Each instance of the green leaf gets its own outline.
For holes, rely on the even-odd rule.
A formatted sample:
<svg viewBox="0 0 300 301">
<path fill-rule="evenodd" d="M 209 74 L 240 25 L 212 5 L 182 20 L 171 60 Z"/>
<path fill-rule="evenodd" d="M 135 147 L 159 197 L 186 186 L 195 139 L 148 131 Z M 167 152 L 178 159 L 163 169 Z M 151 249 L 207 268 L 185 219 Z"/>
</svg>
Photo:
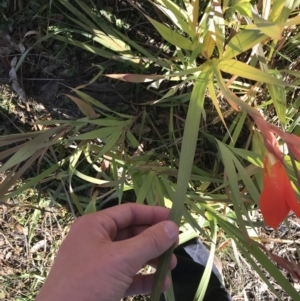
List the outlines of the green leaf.
<svg viewBox="0 0 300 301">
<path fill-rule="evenodd" d="M 8 135 L 0 136 L 0 146 L 6 146 L 10 144 L 15 143 L 29 139 L 36 137 L 34 136 L 38 136 L 42 133 L 48 131 L 46 130 L 41 130 L 43 131 L 29 132 L 30 133 L 12 134 Z"/>
<path fill-rule="evenodd" d="M 252 198 L 257 205 L 259 199 L 259 195 L 260 195 L 257 189 L 247 171 L 242 165 L 239 160 L 235 157 L 233 156 L 232 158 L 235 166 L 238 172 L 239 177 L 241 178 Z"/>
<path fill-rule="evenodd" d="M 103 32 L 93 27 L 90 27 L 79 21 L 79 20 L 66 15 L 68 18 L 76 24 L 83 29 L 87 30 L 86 31 L 78 30 L 75 31 L 71 29 L 66 29 L 66 31 L 73 32 L 77 32 L 88 39 L 88 40 L 96 42 L 113 51 L 123 53 L 130 50 L 130 47 L 116 38 L 115 39 L 119 41 L 114 40 Z M 92 34 L 88 33 L 87 32 L 92 32 L 90 33 Z"/>
<path fill-rule="evenodd" d="M 258 69 L 248 65 L 242 62 L 231 59 L 229 60 L 223 60 L 223 59 L 218 63 L 218 67 L 224 72 L 240 76 L 241 77 L 264 83 L 267 83 L 275 85 L 282 85 L 284 86 L 288 84 L 284 82 L 284 81 L 277 78 Z"/>
<path fill-rule="evenodd" d="M 176 189 L 174 196 L 173 204 L 170 215 L 170 219 L 179 225 L 183 213 L 185 197 L 192 168 L 198 135 L 199 128 L 207 86 L 211 71 L 210 67 L 200 74 L 194 86 L 192 93 L 184 130 L 181 153 L 180 157 L 178 177 Z M 150 301 L 158 301 L 162 290 L 162 286 L 166 275 L 171 257 L 173 252 L 173 247 L 161 256 L 157 270 L 155 274 L 153 285 L 150 298 Z"/>
<path fill-rule="evenodd" d="M 239 32 L 232 38 L 231 38 L 226 46 L 224 51 L 222 60 L 227 60 L 239 55 L 240 54 L 252 48 L 259 43 L 266 39 L 266 35 L 265 35 L 258 30 L 254 29 L 250 30 L 244 30 Z"/>
<path fill-rule="evenodd" d="M 83 134 L 77 135 L 79 136 L 70 137 L 69 140 L 85 140 L 100 139 L 104 139 L 113 134 L 117 132 L 121 133 L 123 128 L 124 127 L 116 127 L 110 126 L 112 127 L 105 127 L 92 131 Z"/>
<path fill-rule="evenodd" d="M 278 118 L 282 124 L 283 125 L 287 124 L 286 123 L 286 93 L 285 88 L 281 85 L 276 85 L 268 84 L 268 89 L 270 93 L 273 103 L 275 107 Z M 269 70 L 269 74 L 280 80 L 282 80 L 282 76 L 280 72 L 276 70 Z"/>
<path fill-rule="evenodd" d="M 88 204 L 84 211 L 84 215 L 85 214 L 93 213 L 97 211 L 96 206 L 96 198 L 93 197 L 89 203 Z"/>
<path fill-rule="evenodd" d="M 228 132 L 227 124 L 226 126 L 226 124 L 222 113 L 220 107 L 219 102 L 215 93 L 215 88 L 214 88 L 212 76 L 211 77 L 208 84 L 208 88 L 209 94 L 214 105 L 216 109 L 218 114 L 224 125 Z"/>
<path fill-rule="evenodd" d="M 223 78 L 222 78 L 220 70 L 218 68 L 217 62 L 213 62 L 212 66 L 213 68 L 214 74 L 216 78 L 218 84 L 222 92 L 227 100 L 230 104 L 235 110 L 239 111 L 238 105 L 239 106 L 244 109 L 247 113 L 257 114 L 257 110 L 249 105 L 234 94 L 226 85 Z"/>
<path fill-rule="evenodd" d="M 208 286 L 212 271 L 216 246 L 217 238 L 217 226 L 216 221 L 208 212 L 208 219 L 210 220 L 211 238 L 212 239 L 211 248 L 208 260 L 198 288 L 195 295 L 194 300 L 195 301 L 201 301 L 204 299 L 206 291 Z"/>
<path fill-rule="evenodd" d="M 145 49 L 145 48 L 142 47 L 137 43 L 132 40 L 126 35 L 124 35 L 120 32 L 115 30 L 113 31 L 116 31 L 116 34 L 134 48 L 140 53 L 144 55 L 148 59 L 153 62 L 155 62 L 162 67 L 167 68 L 165 69 L 170 69 L 172 65 L 172 62 L 165 59 L 163 60 L 157 57 L 156 57 Z"/>
<path fill-rule="evenodd" d="M 262 134 L 256 130 L 255 130 L 253 134 L 252 141 L 252 151 L 257 154 L 261 155 L 261 158 L 265 152 L 265 148 L 264 141 Z M 262 169 L 254 175 L 256 182 L 260 190 L 261 191 L 262 191 L 263 185 L 263 171 Z M 260 160 L 260 164 L 261 168 L 263 166 L 262 159 Z"/>
<path fill-rule="evenodd" d="M 165 177 L 163 176 L 159 178 L 155 175 L 154 180 L 153 178 L 153 183 L 152 187 L 154 195 L 156 202 L 157 205 L 164 207 L 168 207 L 167 205 L 167 201 L 164 194 L 163 189 L 163 180 L 162 182 L 161 178 Z"/>
<path fill-rule="evenodd" d="M 69 190 L 70 196 L 77 209 L 82 216 L 84 213 L 83 209 L 78 198 L 73 189 L 72 184 L 72 179 L 75 169 L 76 171 L 76 166 L 79 159 L 82 153 L 82 151 L 79 146 L 75 151 L 72 156 L 70 156 L 68 172 L 69 184 Z M 82 144 L 82 143 L 78 145 L 81 146 Z"/>
<path fill-rule="evenodd" d="M 0 172 L 6 171 L 8 169 L 26 160 L 32 156 L 35 152 L 43 148 L 46 148 L 57 143 L 59 143 L 58 142 L 54 140 L 54 141 L 47 142 L 52 136 L 59 133 L 66 129 L 67 129 L 68 126 L 64 125 L 56 127 L 55 127 L 41 133 L 30 141 L 26 143 L 24 143 L 22 147 L 0 168 Z"/>
<path fill-rule="evenodd" d="M 89 95 L 77 89 L 75 89 L 74 92 L 81 98 L 87 102 L 99 108 L 104 111 L 106 111 L 112 113 L 114 112 L 109 108 L 103 104 L 99 101 L 95 99 Z"/>
<path fill-rule="evenodd" d="M 243 128 L 244 124 L 245 121 L 247 116 L 247 112 L 245 111 L 242 112 L 237 115 L 236 121 L 235 119 L 236 123 L 236 124 L 234 132 L 231 138 L 232 138 L 229 144 L 230 146 L 234 146 L 238 140 L 238 139 Z"/>
<path fill-rule="evenodd" d="M 252 18 L 252 14 L 251 5 L 250 1 L 244 1 L 246 2 L 240 1 L 237 4 L 231 7 L 233 12 L 234 13 L 238 12 L 242 15 L 246 17 Z"/>
<path fill-rule="evenodd" d="M 64 159 L 55 164 L 54 164 L 49 168 L 42 172 L 38 175 L 36 177 L 32 178 L 24 184 L 23 183 L 20 187 L 4 196 L 0 195 L 1 196 L 1 200 L 5 200 L 11 198 L 12 198 L 21 194 L 26 190 L 37 185 L 39 183 L 44 180 L 44 182 L 49 181 L 56 179 L 56 176 L 59 177 L 59 173 L 56 173 L 58 169 L 60 169 L 67 161 L 68 160 Z M 2 191 L 2 188 L 0 184 L 0 191 Z"/>
<path fill-rule="evenodd" d="M 155 172 L 151 171 L 148 174 L 143 176 L 143 179 L 142 184 L 139 190 L 137 195 L 137 199 L 136 202 L 142 204 L 146 198 L 152 185 L 153 180 L 155 175 Z"/>
<path fill-rule="evenodd" d="M 202 55 L 207 59 L 210 59 L 212 55 L 215 48 L 216 42 L 215 44 L 215 40 L 213 37 L 213 33 L 209 31 L 208 31 L 205 36 L 205 37 L 201 46 L 202 46 L 201 51 Z"/>
<path fill-rule="evenodd" d="M 98 25 L 103 31 L 103 32 L 100 31 L 95 29 L 95 26 L 92 26 L 91 29 L 95 36 L 96 37 L 100 37 L 100 41 L 104 39 L 105 40 L 109 39 L 108 40 L 108 45 L 103 45 L 117 52 L 123 52 L 130 51 L 130 47 L 123 40 L 118 38 L 115 33 L 116 33 L 116 29 L 115 31 L 112 26 L 106 23 L 99 13 L 95 14 L 91 8 L 90 6 L 86 5 L 83 1 L 79 0 L 75 0 L 82 9 L 89 17 L 89 18 L 93 20 L 94 24 Z"/>
<path fill-rule="evenodd" d="M 147 16 L 146 17 L 152 24 L 165 40 L 175 46 L 182 49 L 193 50 L 194 48 L 192 41 L 184 37 L 180 34 L 174 31 L 170 28 L 159 22 Z"/>
<path fill-rule="evenodd" d="M 221 3 L 215 2 L 214 3 L 211 7 L 211 11 L 210 15 L 211 15 L 212 13 L 213 17 L 210 16 L 207 21 L 208 32 L 214 40 L 219 52 L 219 57 L 222 57 L 224 50 L 225 31 L 225 27 L 222 8 Z"/>
<path fill-rule="evenodd" d="M 262 154 L 259 154 L 253 151 L 237 148 L 230 147 L 231 151 L 240 157 L 246 160 L 250 163 L 258 167 L 263 167 L 263 158 L 264 150 L 263 152 Z M 260 139 L 262 139 L 263 139 L 261 135 L 259 132 L 255 131 L 253 135 L 259 134 L 261 136 Z M 262 140 L 259 143 L 262 143 L 261 147 L 265 147 L 264 146 L 263 140 Z M 265 149 L 264 148 L 261 149 L 263 150 Z M 252 142 L 253 144 L 253 139 Z"/>
<path fill-rule="evenodd" d="M 221 154 L 227 177 L 229 181 L 231 194 L 231 200 L 233 204 L 235 213 L 240 227 L 246 238 L 247 236 L 247 231 L 243 220 L 242 213 L 247 217 L 248 221 L 251 221 L 247 210 L 242 200 L 241 195 L 239 190 L 238 179 L 236 171 L 235 158 L 228 148 L 224 144 L 217 140 L 217 143 Z"/>
<path fill-rule="evenodd" d="M 300 16 L 299 14 L 295 17 L 291 18 L 286 21 L 284 25 L 286 26 L 290 26 L 299 25 L 300 23 Z"/>
<path fill-rule="evenodd" d="M 108 127 L 125 127 L 129 126 L 132 121 L 131 119 L 123 120 L 121 120 L 117 118 L 111 117 L 106 117 L 108 118 L 103 118 L 92 120 L 86 120 L 85 124 L 87 123 L 94 124 L 99 126 Z"/>
<path fill-rule="evenodd" d="M 165 299 L 168 301 L 176 301 L 175 298 L 174 290 L 173 287 L 173 283 L 171 283 L 171 286 L 167 289 L 168 290 L 164 292 Z M 170 279 L 172 279 L 172 276 L 171 271 L 168 271 L 167 274 Z"/>
<path fill-rule="evenodd" d="M 283 27 L 278 24 L 272 22 L 264 19 L 257 14 L 253 12 L 252 13 L 254 22 L 260 31 L 269 37 L 273 38 L 275 40 L 281 40 Z"/>
<path fill-rule="evenodd" d="M 135 148 L 137 148 L 139 146 L 139 142 L 132 133 L 132 132 L 128 130 L 126 133 L 126 137 L 128 141 L 130 147 Z"/>
<path fill-rule="evenodd" d="M 278 0 L 274 0 L 272 3 L 272 9 L 269 18 L 270 21 L 283 25 L 288 19 L 292 10 L 294 9 L 294 8 L 295 3 L 298 7 L 299 3 L 299 0 L 297 1 L 292 0 L 286 1 Z M 298 6 L 297 4 L 298 1 Z"/>
<path fill-rule="evenodd" d="M 199 11 L 200 13 L 201 9 L 199 9 L 199 1 L 201 0 L 193 0 L 189 2 L 191 3 L 190 4 L 192 8 L 192 20 L 194 28 L 197 29 L 198 22 L 199 16 Z"/>
<path fill-rule="evenodd" d="M 175 3 L 174 1 L 166 0 L 157 0 L 156 2 L 149 0 L 148 1 L 154 5 L 164 13 L 173 23 L 176 26 L 181 30 L 186 33 L 193 39 L 196 35 L 196 33 L 195 28 L 191 27 L 192 21 L 186 11 Z"/>
<path fill-rule="evenodd" d="M 77 9 L 69 2 L 71 1 L 63 0 L 59 0 L 60 3 L 65 6 L 66 10 L 67 9 L 76 16 L 77 19 L 82 21 L 83 22 L 88 26 L 91 28 L 95 26 L 95 24 L 85 15 L 81 12 L 82 11 Z"/>
<path fill-rule="evenodd" d="M 115 54 L 115 53 L 105 49 L 93 46 L 88 43 L 82 42 L 66 36 L 60 36 L 57 31 L 52 37 L 56 39 L 83 49 L 91 53 L 110 59 L 126 63 L 130 62 L 136 66 L 140 63 L 140 58 L 134 56 L 130 54 Z M 61 32 L 65 31 L 66 32 L 77 32 L 74 30 L 62 30 Z"/>
<path fill-rule="evenodd" d="M 66 94 L 66 96 L 76 103 L 79 108 L 84 115 L 91 119 L 95 119 L 99 117 L 100 115 L 96 113 L 94 109 L 88 104 L 79 98 L 71 95 Z"/>
<path fill-rule="evenodd" d="M 280 72 L 282 72 L 290 74 L 298 78 L 300 78 L 300 72 L 295 70 L 281 69 Z"/>
<path fill-rule="evenodd" d="M 75 7 L 68 1 L 64 0 L 59 0 L 76 18 L 71 17 L 67 14 L 64 15 L 66 16 L 81 28 L 82 28 L 93 33 L 93 36 L 91 36 L 91 39 L 112 50 L 118 52 L 122 52 L 129 51 L 130 47 L 120 39 L 116 35 L 114 32 L 104 21 L 99 15 L 96 17 L 95 13 L 93 13 L 91 8 L 86 5 L 83 1 L 76 0 L 77 4 L 82 8 L 79 10 Z M 98 28 L 102 28 L 104 31 L 99 30 Z M 86 15 L 82 13 L 83 10 L 86 14 Z M 81 32 L 83 34 L 85 33 Z"/>
<path fill-rule="evenodd" d="M 109 181 L 103 180 L 89 176 L 86 175 L 80 172 L 75 168 L 71 167 L 72 173 L 72 174 L 77 176 L 85 181 L 93 184 L 97 184 L 98 186 L 109 187 L 115 187 L 117 181 Z"/>
<path fill-rule="evenodd" d="M 110 135 L 106 142 L 105 146 L 102 149 L 98 154 L 98 158 L 99 157 L 106 153 L 112 149 L 117 145 L 120 138 L 122 134 L 122 131 L 120 131 L 116 130 L 116 132 Z"/>
<path fill-rule="evenodd" d="M 118 61 L 127 60 L 129 59 L 124 59 L 120 56 L 119 56 L 112 52 L 108 50 L 90 45 L 86 43 L 82 42 L 66 36 L 62 36 L 57 33 L 52 37 L 58 40 L 75 46 L 83 49 L 94 54 L 104 57 L 104 58 L 117 60 Z M 73 30 L 63 30 L 66 31 L 73 32 Z"/>
</svg>

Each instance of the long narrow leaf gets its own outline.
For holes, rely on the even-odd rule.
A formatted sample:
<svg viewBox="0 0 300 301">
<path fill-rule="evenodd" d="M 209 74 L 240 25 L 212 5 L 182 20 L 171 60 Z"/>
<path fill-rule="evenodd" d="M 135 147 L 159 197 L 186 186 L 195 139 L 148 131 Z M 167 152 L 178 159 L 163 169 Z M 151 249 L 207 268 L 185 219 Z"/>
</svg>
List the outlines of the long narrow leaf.
<svg viewBox="0 0 300 301">
<path fill-rule="evenodd" d="M 217 234 L 217 227 L 216 220 L 209 214 L 207 214 L 210 221 L 210 226 L 212 235 L 211 236 L 212 239 L 211 248 L 208 260 L 198 288 L 195 295 L 194 300 L 195 301 L 201 301 L 204 299 L 206 291 L 208 286 L 212 271 L 216 246 Z"/>
<path fill-rule="evenodd" d="M 153 180 L 155 175 L 155 172 L 151 171 L 150 170 L 149 174 L 144 176 L 143 179 L 142 184 L 137 195 L 137 198 L 136 202 L 139 203 L 143 203 L 145 200 L 147 196 L 152 185 Z"/>
<path fill-rule="evenodd" d="M 284 81 L 274 77 L 273 76 L 262 71 L 258 69 L 241 62 L 232 59 L 230 60 L 221 60 L 218 65 L 221 70 L 228 73 L 240 76 L 241 77 L 246 78 L 257 81 L 277 85 L 287 85 Z"/>
<path fill-rule="evenodd" d="M 243 219 L 242 212 L 247 218 L 250 222 L 250 218 L 247 209 L 246 209 L 241 197 L 240 190 L 239 192 L 238 180 L 234 163 L 233 156 L 232 154 L 224 144 L 219 141 L 217 141 L 220 152 L 223 160 L 222 160 L 225 167 L 225 170 L 230 184 L 231 192 L 231 198 L 239 224 L 239 225 L 245 236 L 247 236 L 247 232 Z"/>
<path fill-rule="evenodd" d="M 189 25 L 190 19 L 186 12 L 175 3 L 173 1 L 167 0 L 160 0 L 161 4 L 156 3 L 151 1 L 150 2 L 163 12 L 173 23 L 176 26 L 181 30 L 186 33 L 193 39 L 195 38 L 196 34 L 195 28 L 194 28 Z"/>
<path fill-rule="evenodd" d="M 23 147 L 18 150 L 0 169 L 0 173 L 22 162 L 32 156 L 39 149 L 48 147 L 50 145 L 57 143 L 56 141 L 51 142 L 47 142 L 48 139 L 52 136 L 59 133 L 60 132 L 65 130 L 69 126 L 63 125 L 62 126 L 56 127 L 48 130 L 42 133 L 30 141 L 24 144 Z"/>
<path fill-rule="evenodd" d="M 179 167 L 177 186 L 170 215 L 170 219 L 179 225 L 183 211 L 186 192 L 192 168 L 194 157 L 198 136 L 198 132 L 202 113 L 206 90 L 211 70 L 209 67 L 208 70 L 206 70 L 201 73 L 194 86 L 189 107 L 184 131 Z M 172 255 L 173 249 L 171 248 L 161 256 L 154 280 L 150 298 L 150 301 L 158 301 L 162 290 L 163 280 L 165 279 L 170 260 Z"/>
<path fill-rule="evenodd" d="M 193 50 L 195 46 L 194 46 L 192 41 L 187 38 L 184 37 L 170 28 L 163 24 L 147 16 L 146 17 L 152 24 L 165 40 L 177 47 L 182 49 Z"/>
<path fill-rule="evenodd" d="M 265 35 L 258 30 L 256 29 L 252 29 L 254 30 L 244 30 L 237 33 L 228 43 L 223 54 L 223 59 L 225 60 L 230 59 L 248 50 L 256 45 L 266 39 L 266 35 Z"/>
</svg>

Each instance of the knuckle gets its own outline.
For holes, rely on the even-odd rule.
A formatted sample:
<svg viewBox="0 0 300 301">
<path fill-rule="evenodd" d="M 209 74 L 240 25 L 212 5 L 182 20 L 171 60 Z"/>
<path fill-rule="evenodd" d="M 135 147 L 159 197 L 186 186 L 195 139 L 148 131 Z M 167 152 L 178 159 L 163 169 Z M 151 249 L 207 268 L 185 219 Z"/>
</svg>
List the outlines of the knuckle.
<svg viewBox="0 0 300 301">
<path fill-rule="evenodd" d="M 81 217 L 76 218 L 73 223 L 72 226 L 73 227 L 79 227 L 86 222 L 86 220 L 85 216 L 81 216 Z"/>
<path fill-rule="evenodd" d="M 82 216 L 78 218 L 76 218 L 71 227 L 71 230 L 76 231 L 82 230 L 85 229 L 90 222 L 90 219 L 86 216 Z"/>
<path fill-rule="evenodd" d="M 158 253 L 163 253 L 163 248 L 161 243 L 161 239 L 159 235 L 155 231 L 151 230 L 149 230 L 145 238 L 147 238 L 146 239 L 148 243 L 150 248 L 151 248 Z"/>
</svg>

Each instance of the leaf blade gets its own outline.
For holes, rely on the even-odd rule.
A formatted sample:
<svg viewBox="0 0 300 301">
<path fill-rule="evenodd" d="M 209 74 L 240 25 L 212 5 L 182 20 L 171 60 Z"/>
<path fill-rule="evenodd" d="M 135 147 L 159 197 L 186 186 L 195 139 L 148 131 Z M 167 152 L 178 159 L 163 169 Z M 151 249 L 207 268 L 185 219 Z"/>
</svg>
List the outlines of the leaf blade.
<svg viewBox="0 0 300 301">
<path fill-rule="evenodd" d="M 183 211 L 186 192 L 192 168 L 194 155 L 196 147 L 199 126 L 202 113 L 206 89 L 211 69 L 208 68 L 202 72 L 196 82 L 193 89 L 184 131 L 182 146 L 179 165 L 178 179 L 173 204 L 169 218 L 176 223 L 179 224 Z M 171 248 L 160 257 L 159 264 L 156 272 L 150 297 L 150 301 L 158 301 L 162 290 L 162 287 L 173 251 L 173 248 Z"/>
</svg>

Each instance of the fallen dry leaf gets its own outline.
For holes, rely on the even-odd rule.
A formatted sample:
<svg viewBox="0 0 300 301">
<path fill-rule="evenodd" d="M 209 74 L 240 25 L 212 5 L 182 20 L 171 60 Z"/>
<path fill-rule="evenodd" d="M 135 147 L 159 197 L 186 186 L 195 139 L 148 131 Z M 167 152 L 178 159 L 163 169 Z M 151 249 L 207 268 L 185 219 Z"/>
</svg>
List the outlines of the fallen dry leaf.
<svg viewBox="0 0 300 301">
<path fill-rule="evenodd" d="M 262 245 L 259 244 L 258 246 L 268 254 L 272 260 L 276 262 L 279 266 L 289 272 L 294 282 L 300 282 L 300 264 L 297 264 L 288 260 L 284 258 L 274 254 L 268 250 Z"/>
</svg>

